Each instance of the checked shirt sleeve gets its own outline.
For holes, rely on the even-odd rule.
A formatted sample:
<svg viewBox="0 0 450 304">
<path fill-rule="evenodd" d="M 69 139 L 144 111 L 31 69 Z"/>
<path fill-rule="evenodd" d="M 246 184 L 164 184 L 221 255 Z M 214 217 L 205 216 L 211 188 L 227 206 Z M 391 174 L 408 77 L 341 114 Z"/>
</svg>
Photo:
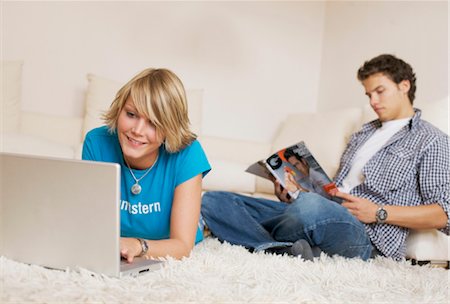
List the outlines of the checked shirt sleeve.
<svg viewBox="0 0 450 304">
<path fill-rule="evenodd" d="M 449 137 L 445 135 L 437 136 L 429 145 L 423 155 L 419 170 L 420 174 L 419 176 L 420 190 L 424 199 L 423 204 L 439 204 L 443 209 L 447 215 L 447 226 L 440 230 L 448 235 L 450 231 L 450 144 Z"/>
</svg>

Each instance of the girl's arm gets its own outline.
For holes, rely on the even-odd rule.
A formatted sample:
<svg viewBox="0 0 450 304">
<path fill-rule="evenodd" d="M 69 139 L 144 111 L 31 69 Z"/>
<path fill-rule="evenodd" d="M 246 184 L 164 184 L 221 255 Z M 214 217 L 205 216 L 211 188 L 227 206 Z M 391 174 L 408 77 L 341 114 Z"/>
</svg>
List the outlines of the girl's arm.
<svg viewBox="0 0 450 304">
<path fill-rule="evenodd" d="M 199 220 L 201 204 L 202 178 L 202 173 L 176 186 L 175 191 L 171 214 L 170 231 L 170 238 L 165 240 L 146 240 L 149 248 L 146 256 L 150 258 L 165 257 L 168 255 L 174 258 L 179 259 L 189 255 L 194 246 Z M 141 243 L 135 238 L 121 238 L 121 255 L 129 261 L 127 262 L 132 262 L 134 257 L 141 255 Z"/>
</svg>

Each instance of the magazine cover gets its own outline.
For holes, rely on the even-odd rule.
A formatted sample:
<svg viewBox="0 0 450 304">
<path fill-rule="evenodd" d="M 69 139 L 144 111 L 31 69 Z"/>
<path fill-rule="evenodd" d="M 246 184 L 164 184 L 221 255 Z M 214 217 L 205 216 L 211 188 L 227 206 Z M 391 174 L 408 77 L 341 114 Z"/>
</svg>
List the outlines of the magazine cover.
<svg viewBox="0 0 450 304">
<path fill-rule="evenodd" d="M 308 149 L 303 141 L 278 151 L 266 159 L 256 162 L 245 171 L 271 180 L 275 177 L 285 189 L 287 189 L 289 194 L 293 199 L 297 198 L 300 192 L 314 192 L 334 201 L 341 203 L 343 200 L 330 194 L 337 190 L 335 186 Z"/>
</svg>

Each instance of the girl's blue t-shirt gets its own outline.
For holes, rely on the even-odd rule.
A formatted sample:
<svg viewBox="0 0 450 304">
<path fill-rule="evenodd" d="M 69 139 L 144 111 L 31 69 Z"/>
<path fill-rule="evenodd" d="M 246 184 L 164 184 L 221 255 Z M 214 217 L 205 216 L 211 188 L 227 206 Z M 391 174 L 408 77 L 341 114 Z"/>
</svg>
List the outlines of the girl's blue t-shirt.
<svg viewBox="0 0 450 304">
<path fill-rule="evenodd" d="M 182 183 L 199 174 L 204 177 L 211 169 L 210 165 L 200 143 L 196 140 L 179 152 L 173 153 L 167 152 L 162 144 L 159 150 L 159 156 L 157 162 L 147 175 L 140 180 L 139 184 L 142 188 L 141 194 L 136 195 L 131 193 L 131 188 L 135 182 L 128 167 L 124 161 L 117 134 L 108 132 L 108 127 L 104 126 L 92 130 L 87 133 L 83 146 L 82 159 L 116 163 L 121 166 L 121 200 L 120 204 L 121 232 L 121 237 L 134 237 L 155 240 L 168 239 L 170 234 L 170 218 L 175 188 Z M 203 239 L 203 231 L 198 227 L 196 237 L 196 244 Z M 138 180 L 147 170 L 132 170 Z"/>
</svg>

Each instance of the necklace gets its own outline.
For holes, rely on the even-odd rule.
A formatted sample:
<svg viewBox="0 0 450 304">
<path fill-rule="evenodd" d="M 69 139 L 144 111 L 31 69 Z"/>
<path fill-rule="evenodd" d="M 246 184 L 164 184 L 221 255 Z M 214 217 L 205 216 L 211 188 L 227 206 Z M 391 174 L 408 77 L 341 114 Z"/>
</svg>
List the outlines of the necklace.
<svg viewBox="0 0 450 304">
<path fill-rule="evenodd" d="M 139 184 L 140 179 L 141 180 L 150 172 L 157 162 L 159 157 L 159 153 L 156 159 L 150 168 L 148 168 L 144 174 L 138 179 L 135 176 L 131 168 L 128 163 L 128 162 L 125 161 L 134 180 L 135 180 L 135 185 L 134 183 L 131 189 L 132 194 L 137 195 L 141 192 L 142 188 Z"/>
</svg>

